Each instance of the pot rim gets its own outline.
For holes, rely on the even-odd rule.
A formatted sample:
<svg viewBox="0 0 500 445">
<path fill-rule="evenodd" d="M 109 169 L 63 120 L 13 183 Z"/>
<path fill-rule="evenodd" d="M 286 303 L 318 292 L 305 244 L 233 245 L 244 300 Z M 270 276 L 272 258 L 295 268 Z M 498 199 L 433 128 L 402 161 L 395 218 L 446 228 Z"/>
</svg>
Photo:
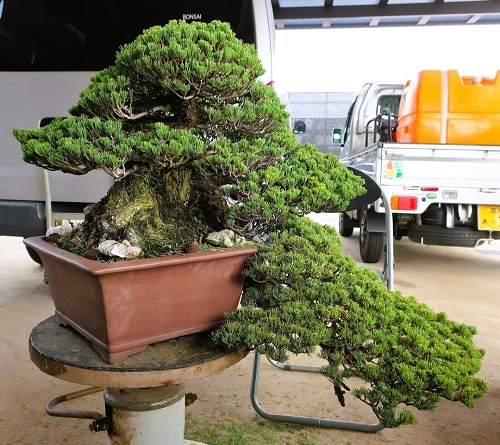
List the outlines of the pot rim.
<svg viewBox="0 0 500 445">
<path fill-rule="evenodd" d="M 219 258 L 224 258 L 238 256 L 251 256 L 259 252 L 258 247 L 237 247 L 220 250 L 201 251 L 197 252 L 158 257 L 127 260 L 110 263 L 89 259 L 64 250 L 45 240 L 46 236 L 35 236 L 23 239 L 23 243 L 37 252 L 51 256 L 57 256 L 60 261 L 73 264 L 74 266 L 87 271 L 94 275 L 125 272 L 132 268 L 151 269 L 169 265 L 184 264 L 193 262 L 208 261 Z"/>
</svg>

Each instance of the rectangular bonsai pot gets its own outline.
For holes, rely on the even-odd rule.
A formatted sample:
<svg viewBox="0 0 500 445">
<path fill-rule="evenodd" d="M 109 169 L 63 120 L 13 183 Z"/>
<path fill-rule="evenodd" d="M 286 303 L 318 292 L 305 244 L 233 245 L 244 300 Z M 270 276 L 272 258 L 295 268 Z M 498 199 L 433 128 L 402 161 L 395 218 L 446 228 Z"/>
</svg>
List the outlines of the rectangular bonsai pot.
<svg viewBox="0 0 500 445">
<path fill-rule="evenodd" d="M 35 250 L 41 258 L 55 306 L 55 313 L 59 323 L 69 325 L 90 340 L 103 360 L 111 364 L 122 362 L 131 354 L 144 350 L 149 344 L 218 327 L 224 322 L 224 313 L 236 310 L 240 300 L 244 279 L 242 272 L 246 259 L 257 252 L 257 248 L 234 248 L 221 251 L 207 251 L 163 257 L 106 263 L 87 259 L 63 250 L 45 241 L 43 236 L 24 239 L 25 244 Z"/>
</svg>

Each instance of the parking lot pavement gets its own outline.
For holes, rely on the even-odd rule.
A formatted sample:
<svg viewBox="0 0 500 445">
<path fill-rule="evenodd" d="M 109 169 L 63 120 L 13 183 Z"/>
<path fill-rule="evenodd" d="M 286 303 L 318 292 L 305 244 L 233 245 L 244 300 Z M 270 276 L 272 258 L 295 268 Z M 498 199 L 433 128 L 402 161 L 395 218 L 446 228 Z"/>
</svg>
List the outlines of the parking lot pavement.
<svg viewBox="0 0 500 445">
<path fill-rule="evenodd" d="M 424 246 L 402 240 L 395 243 L 395 289 L 417 298 L 437 311 L 444 311 L 454 320 L 477 326 L 478 332 L 476 339 L 478 346 L 487 349 L 480 376 L 488 382 L 489 392 L 477 402 L 476 410 L 471 410 L 460 404 L 443 401 L 434 412 L 416 413 L 418 425 L 392 430 L 387 429 L 373 435 L 316 428 L 307 429 L 311 442 L 317 445 L 335 444 L 368 445 L 376 444 L 441 445 L 500 445 L 500 256 L 482 255 L 470 249 Z M 80 445 L 98 445 L 107 443 L 106 433 L 89 433 L 87 421 L 47 417 L 44 411 L 45 404 L 54 397 L 81 389 L 78 385 L 59 380 L 42 373 L 31 363 L 28 352 L 28 340 L 31 329 L 41 321 L 53 314 L 53 307 L 48 287 L 43 281 L 43 269 L 34 263 L 27 254 L 20 238 L 0 237 L 0 344 L 0 445 L 21 445 L 74 443 Z M 249 393 L 252 360 L 250 354 L 244 361 L 218 375 L 194 382 L 190 390 L 198 394 L 200 400 L 189 407 L 190 416 L 217 424 L 224 409 L 233 422 L 259 422 L 250 404 Z M 261 371 L 262 379 L 268 378 L 268 383 L 262 382 L 262 399 L 266 406 L 286 401 L 284 408 L 292 406 L 291 397 L 297 396 L 294 406 L 300 413 L 335 402 L 325 399 L 331 391 L 323 387 L 323 377 L 313 378 L 296 373 L 277 371 L 264 363 Z M 103 411 L 102 395 L 97 394 L 71 404 L 72 409 Z M 275 389 L 277 381 L 286 388 L 306 388 L 307 398 L 298 394 L 298 390 L 270 399 L 264 397 Z M 343 239 L 345 251 L 359 261 L 357 231 L 352 237 Z M 349 419 L 358 416 L 365 406 L 360 403 L 343 408 L 338 417 Z M 326 215 L 322 222 L 336 225 L 334 215 Z M 325 415 L 313 413 L 307 415 L 331 416 L 329 407 Z"/>
</svg>

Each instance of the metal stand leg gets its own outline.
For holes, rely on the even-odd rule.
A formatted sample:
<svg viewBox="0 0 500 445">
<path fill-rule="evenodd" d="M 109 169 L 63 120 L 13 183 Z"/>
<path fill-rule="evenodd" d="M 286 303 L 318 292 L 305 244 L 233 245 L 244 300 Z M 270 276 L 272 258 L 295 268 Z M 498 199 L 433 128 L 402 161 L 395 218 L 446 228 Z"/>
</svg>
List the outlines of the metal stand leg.
<svg viewBox="0 0 500 445">
<path fill-rule="evenodd" d="M 287 371 L 295 371 L 306 372 L 319 373 L 320 367 L 316 366 L 302 365 L 297 365 L 286 363 L 282 363 L 272 359 L 266 356 L 267 359 L 271 364 L 279 369 Z"/>
<path fill-rule="evenodd" d="M 394 287 L 394 247 L 393 249 L 394 239 L 393 220 L 391 207 L 390 202 L 383 190 L 381 190 L 381 197 L 384 204 L 385 210 L 386 236 L 386 241 L 384 263 L 384 269 L 383 271 L 384 281 L 389 290 L 393 291 Z"/>
<path fill-rule="evenodd" d="M 251 403 L 256 412 L 262 417 L 271 421 L 291 423 L 328 428 L 337 429 L 366 432 L 376 432 L 381 430 L 385 427 L 381 424 L 370 424 L 326 419 L 309 417 L 295 416 L 280 414 L 273 414 L 266 411 L 261 407 L 257 398 L 259 373 L 260 359 L 260 354 L 255 351 L 254 356 L 253 370 L 251 388 Z"/>
</svg>

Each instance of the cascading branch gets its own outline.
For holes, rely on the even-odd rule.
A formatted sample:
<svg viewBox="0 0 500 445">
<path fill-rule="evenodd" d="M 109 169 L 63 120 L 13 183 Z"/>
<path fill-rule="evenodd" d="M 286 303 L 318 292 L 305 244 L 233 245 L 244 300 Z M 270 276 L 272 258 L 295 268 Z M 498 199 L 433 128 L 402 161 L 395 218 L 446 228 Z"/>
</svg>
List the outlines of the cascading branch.
<svg viewBox="0 0 500 445">
<path fill-rule="evenodd" d="M 473 375 L 479 371 L 484 351 L 475 347 L 473 340 L 476 328 L 450 321 L 444 313 L 436 313 L 412 297 L 406 297 L 397 292 L 390 292 L 371 269 L 359 267 L 351 258 L 343 254 L 340 238 L 334 229 L 319 225 L 305 218 L 285 222 L 281 231 L 271 233 L 269 243 L 261 247 L 260 257 L 252 258 L 246 272 L 248 283 L 243 299 L 243 309 L 228 316 L 228 322 L 214 335 L 217 340 L 236 346 L 253 346 L 260 352 L 280 361 L 285 361 L 290 353 L 313 353 L 320 345 L 322 357 L 329 362 L 321 371 L 334 385 L 339 398 L 343 403 L 343 393 L 347 390 L 371 407 L 381 423 L 390 428 L 414 422 L 414 415 L 408 410 L 394 411 L 401 404 L 421 409 L 433 409 L 442 398 L 461 402 L 470 407 L 474 407 L 474 400 L 486 392 L 487 384 Z M 354 389 L 348 381 L 352 376 L 362 379 L 366 384 Z"/>
<path fill-rule="evenodd" d="M 116 179 L 105 198 L 87 209 L 84 223 L 56 242 L 65 249 L 87 256 L 104 240 L 118 240 L 140 248 L 144 257 L 182 253 L 197 245 L 204 249 L 207 234 L 228 228 L 247 239 L 259 240 L 260 253 L 249 262 L 241 310 L 227 316 L 227 323 L 213 334 L 214 339 L 229 346 L 254 348 L 282 361 L 291 353 L 312 353 L 319 345 L 328 365 L 321 371 L 331 380 L 341 401 L 352 377 L 360 377 L 367 385 L 351 390 L 355 396 L 371 406 L 382 423 L 391 427 L 414 421 L 408 410 L 394 411 L 400 404 L 431 410 L 441 398 L 460 401 L 469 406 L 487 390 L 485 382 L 476 377 L 484 351 L 473 345 L 473 327 L 460 325 L 411 298 L 388 290 L 372 271 L 359 267 L 344 253 L 336 231 L 306 219 L 306 213 L 345 208 L 352 199 L 364 193 L 363 183 L 340 164 L 335 156 L 320 153 L 313 145 L 300 145 L 287 127 L 288 116 L 274 91 L 257 79 L 264 72 L 254 47 L 236 39 L 228 24 L 174 21 L 149 29 L 118 52 L 115 64 L 96 74 L 70 111 L 72 117 L 57 119 L 42 129 L 14 130 L 14 134 L 21 143 L 24 161 L 49 169 L 78 175 L 100 168 Z"/>
</svg>

